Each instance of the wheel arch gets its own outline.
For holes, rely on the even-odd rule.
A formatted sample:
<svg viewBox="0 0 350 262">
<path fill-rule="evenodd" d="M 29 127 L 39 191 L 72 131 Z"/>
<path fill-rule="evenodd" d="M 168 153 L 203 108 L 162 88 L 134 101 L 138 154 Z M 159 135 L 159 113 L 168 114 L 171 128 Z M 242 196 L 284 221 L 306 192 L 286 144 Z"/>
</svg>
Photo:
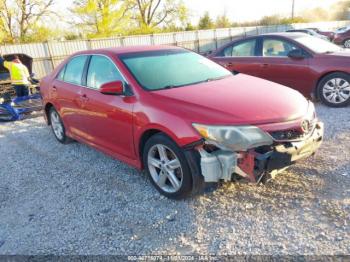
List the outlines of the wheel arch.
<svg viewBox="0 0 350 262">
<path fill-rule="evenodd" d="M 50 109 L 55 106 L 51 103 L 47 103 L 45 106 L 44 110 L 46 121 L 47 119 L 47 124 L 50 125 L 51 125 L 51 120 L 49 116 Z"/>
<path fill-rule="evenodd" d="M 149 128 L 143 131 L 139 139 L 138 138 L 138 143 L 137 148 L 138 152 L 137 153 L 141 160 L 142 158 L 143 150 L 146 143 L 151 137 L 157 134 L 162 134 L 166 136 L 170 139 L 175 143 L 178 144 L 177 141 L 177 137 L 169 131 L 162 129 L 164 128 L 156 127 L 149 127 Z"/>
</svg>

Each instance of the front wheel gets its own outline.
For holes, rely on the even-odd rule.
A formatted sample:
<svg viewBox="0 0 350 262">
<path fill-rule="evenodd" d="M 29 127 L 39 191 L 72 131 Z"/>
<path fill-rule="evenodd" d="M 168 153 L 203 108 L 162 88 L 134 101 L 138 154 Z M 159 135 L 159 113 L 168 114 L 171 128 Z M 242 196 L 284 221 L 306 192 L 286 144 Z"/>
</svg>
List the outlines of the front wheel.
<svg viewBox="0 0 350 262">
<path fill-rule="evenodd" d="M 350 102 L 350 75 L 343 73 L 333 73 L 323 78 L 320 82 L 318 88 L 318 94 L 321 101 L 325 104 L 331 107 L 342 107 L 347 106 Z"/>
<path fill-rule="evenodd" d="M 162 134 L 156 134 L 147 141 L 143 153 L 143 161 L 145 169 L 152 183 L 160 193 L 169 198 L 176 199 L 182 199 L 190 195 L 192 188 L 192 175 L 186 159 L 181 149 L 168 137 Z"/>
</svg>

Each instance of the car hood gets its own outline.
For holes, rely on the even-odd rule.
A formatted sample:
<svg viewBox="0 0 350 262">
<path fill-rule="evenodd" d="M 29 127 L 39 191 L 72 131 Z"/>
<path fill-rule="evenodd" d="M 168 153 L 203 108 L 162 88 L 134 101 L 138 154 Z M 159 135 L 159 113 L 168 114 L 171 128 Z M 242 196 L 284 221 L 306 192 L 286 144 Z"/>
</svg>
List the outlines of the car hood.
<svg viewBox="0 0 350 262">
<path fill-rule="evenodd" d="M 291 121 L 302 117 L 307 113 L 308 107 L 308 102 L 299 92 L 284 86 L 261 79 L 243 74 L 235 75 L 220 80 L 177 88 L 152 92 L 152 96 L 154 96 L 156 103 L 161 103 L 162 108 L 190 121 L 198 123 L 221 125 L 252 124 L 264 124 Z"/>
</svg>

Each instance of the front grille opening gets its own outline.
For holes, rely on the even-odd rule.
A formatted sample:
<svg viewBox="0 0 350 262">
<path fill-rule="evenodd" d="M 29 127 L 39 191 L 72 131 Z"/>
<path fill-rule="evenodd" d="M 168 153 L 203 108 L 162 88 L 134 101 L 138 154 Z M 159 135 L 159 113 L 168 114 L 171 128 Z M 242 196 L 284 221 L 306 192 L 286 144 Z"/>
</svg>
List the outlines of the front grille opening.
<svg viewBox="0 0 350 262">
<path fill-rule="evenodd" d="M 286 130 L 284 131 L 279 131 L 271 132 L 270 134 L 275 140 L 280 141 L 284 141 L 293 140 L 302 139 L 305 135 L 305 133 L 303 133 L 297 130 Z"/>
<path fill-rule="evenodd" d="M 203 147 L 204 150 L 209 153 L 212 153 L 219 150 L 219 148 L 214 145 L 210 144 L 204 144 Z"/>
</svg>

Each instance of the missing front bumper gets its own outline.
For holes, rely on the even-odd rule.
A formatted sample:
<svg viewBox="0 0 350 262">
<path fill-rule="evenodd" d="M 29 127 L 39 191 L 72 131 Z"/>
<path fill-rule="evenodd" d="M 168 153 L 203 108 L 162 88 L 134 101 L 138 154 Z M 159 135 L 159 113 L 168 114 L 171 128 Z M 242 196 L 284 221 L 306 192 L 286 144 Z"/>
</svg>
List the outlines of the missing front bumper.
<svg viewBox="0 0 350 262">
<path fill-rule="evenodd" d="M 323 141 L 324 127 L 323 123 L 318 122 L 312 134 L 307 138 L 301 141 L 280 143 L 262 150 L 266 152 L 261 152 L 261 150 L 255 149 L 245 152 L 234 152 L 222 150 L 217 150 L 210 153 L 202 148 L 198 149 L 201 158 L 200 161 L 201 171 L 205 182 L 231 181 L 235 174 L 245 178 L 251 182 L 259 182 L 263 176 L 273 177 L 288 167 L 296 162 L 314 155 Z"/>
</svg>

